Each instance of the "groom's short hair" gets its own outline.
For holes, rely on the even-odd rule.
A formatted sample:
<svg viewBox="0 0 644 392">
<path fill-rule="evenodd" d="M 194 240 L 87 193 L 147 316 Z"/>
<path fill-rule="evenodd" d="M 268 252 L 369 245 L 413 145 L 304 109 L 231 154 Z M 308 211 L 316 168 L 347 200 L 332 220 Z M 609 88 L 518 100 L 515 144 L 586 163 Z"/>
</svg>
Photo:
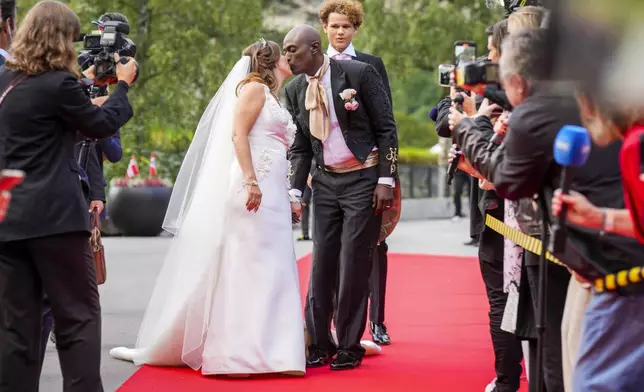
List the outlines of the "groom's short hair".
<svg viewBox="0 0 644 392">
<path fill-rule="evenodd" d="M 362 5 L 360 2 L 352 0 L 327 0 L 322 6 L 319 13 L 320 24 L 328 24 L 328 18 L 331 13 L 336 13 L 345 15 L 357 30 L 361 26 L 364 20 L 364 13 Z"/>
</svg>

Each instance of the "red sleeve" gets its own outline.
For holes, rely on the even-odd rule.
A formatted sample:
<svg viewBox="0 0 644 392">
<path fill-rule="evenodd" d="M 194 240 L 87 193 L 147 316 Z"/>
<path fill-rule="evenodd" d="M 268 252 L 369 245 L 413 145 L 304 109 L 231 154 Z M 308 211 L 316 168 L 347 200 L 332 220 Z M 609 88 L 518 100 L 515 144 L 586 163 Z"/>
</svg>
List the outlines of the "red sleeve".
<svg viewBox="0 0 644 392">
<path fill-rule="evenodd" d="M 644 128 L 639 128 L 628 133 L 623 143 L 620 158 L 620 162 L 623 180 L 625 204 L 631 215 L 635 228 L 637 239 L 644 244 L 644 177 L 640 180 L 641 170 L 641 141 L 640 137 L 644 135 Z"/>
</svg>

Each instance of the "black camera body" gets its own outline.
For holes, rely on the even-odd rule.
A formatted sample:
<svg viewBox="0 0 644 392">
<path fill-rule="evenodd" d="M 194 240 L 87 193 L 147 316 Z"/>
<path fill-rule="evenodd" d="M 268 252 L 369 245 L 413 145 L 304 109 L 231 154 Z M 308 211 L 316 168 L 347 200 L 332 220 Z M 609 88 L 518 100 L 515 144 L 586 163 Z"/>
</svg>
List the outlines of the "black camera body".
<svg viewBox="0 0 644 392">
<path fill-rule="evenodd" d="M 479 85 L 500 84 L 499 75 L 499 65 L 486 59 L 484 60 L 460 62 L 456 68 L 456 82 L 457 86 L 470 86 Z"/>
<path fill-rule="evenodd" d="M 83 49 L 78 58 L 78 63 L 84 71 L 92 65 L 95 65 L 95 75 L 94 84 L 97 86 L 103 86 L 117 83 L 115 53 L 122 57 L 134 57 L 136 54 L 136 46 L 134 42 L 126 36 L 130 33 L 130 28 L 129 24 L 118 21 L 106 21 L 103 25 L 103 33 L 85 35 L 83 39 Z M 126 63 L 127 59 L 122 59 L 121 62 Z"/>
</svg>

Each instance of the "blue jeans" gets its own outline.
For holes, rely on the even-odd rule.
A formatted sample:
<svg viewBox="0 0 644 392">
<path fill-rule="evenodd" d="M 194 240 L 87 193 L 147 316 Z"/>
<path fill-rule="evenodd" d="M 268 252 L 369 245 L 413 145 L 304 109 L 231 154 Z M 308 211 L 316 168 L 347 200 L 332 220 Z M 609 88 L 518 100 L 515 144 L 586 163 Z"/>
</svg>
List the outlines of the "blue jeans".
<svg viewBox="0 0 644 392">
<path fill-rule="evenodd" d="M 626 297 L 612 294 L 600 294 L 594 293 L 586 311 L 585 315 L 578 360 L 574 374 L 573 388 L 575 392 L 641 392 L 644 388 L 644 295 Z"/>
</svg>

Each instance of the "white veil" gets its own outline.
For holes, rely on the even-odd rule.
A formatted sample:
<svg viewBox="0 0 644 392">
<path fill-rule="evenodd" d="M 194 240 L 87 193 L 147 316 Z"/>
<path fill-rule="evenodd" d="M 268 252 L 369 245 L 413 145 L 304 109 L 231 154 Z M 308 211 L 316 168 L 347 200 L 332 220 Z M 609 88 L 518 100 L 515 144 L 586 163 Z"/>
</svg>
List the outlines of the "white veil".
<svg viewBox="0 0 644 392">
<path fill-rule="evenodd" d="M 197 371 L 201 366 L 201 354 L 210 317 L 211 298 L 217 283 L 219 265 L 218 261 L 225 227 L 227 196 L 230 185 L 230 168 L 235 158 L 232 140 L 232 132 L 237 86 L 249 73 L 251 62 L 250 57 L 244 56 L 234 66 L 203 114 L 176 180 L 163 225 L 164 229 L 175 235 L 166 256 L 163 267 L 159 275 L 140 330 L 136 347 L 141 354 L 134 357 L 135 364 L 159 362 L 158 353 L 176 358 L 180 355 L 182 361 Z"/>
</svg>

